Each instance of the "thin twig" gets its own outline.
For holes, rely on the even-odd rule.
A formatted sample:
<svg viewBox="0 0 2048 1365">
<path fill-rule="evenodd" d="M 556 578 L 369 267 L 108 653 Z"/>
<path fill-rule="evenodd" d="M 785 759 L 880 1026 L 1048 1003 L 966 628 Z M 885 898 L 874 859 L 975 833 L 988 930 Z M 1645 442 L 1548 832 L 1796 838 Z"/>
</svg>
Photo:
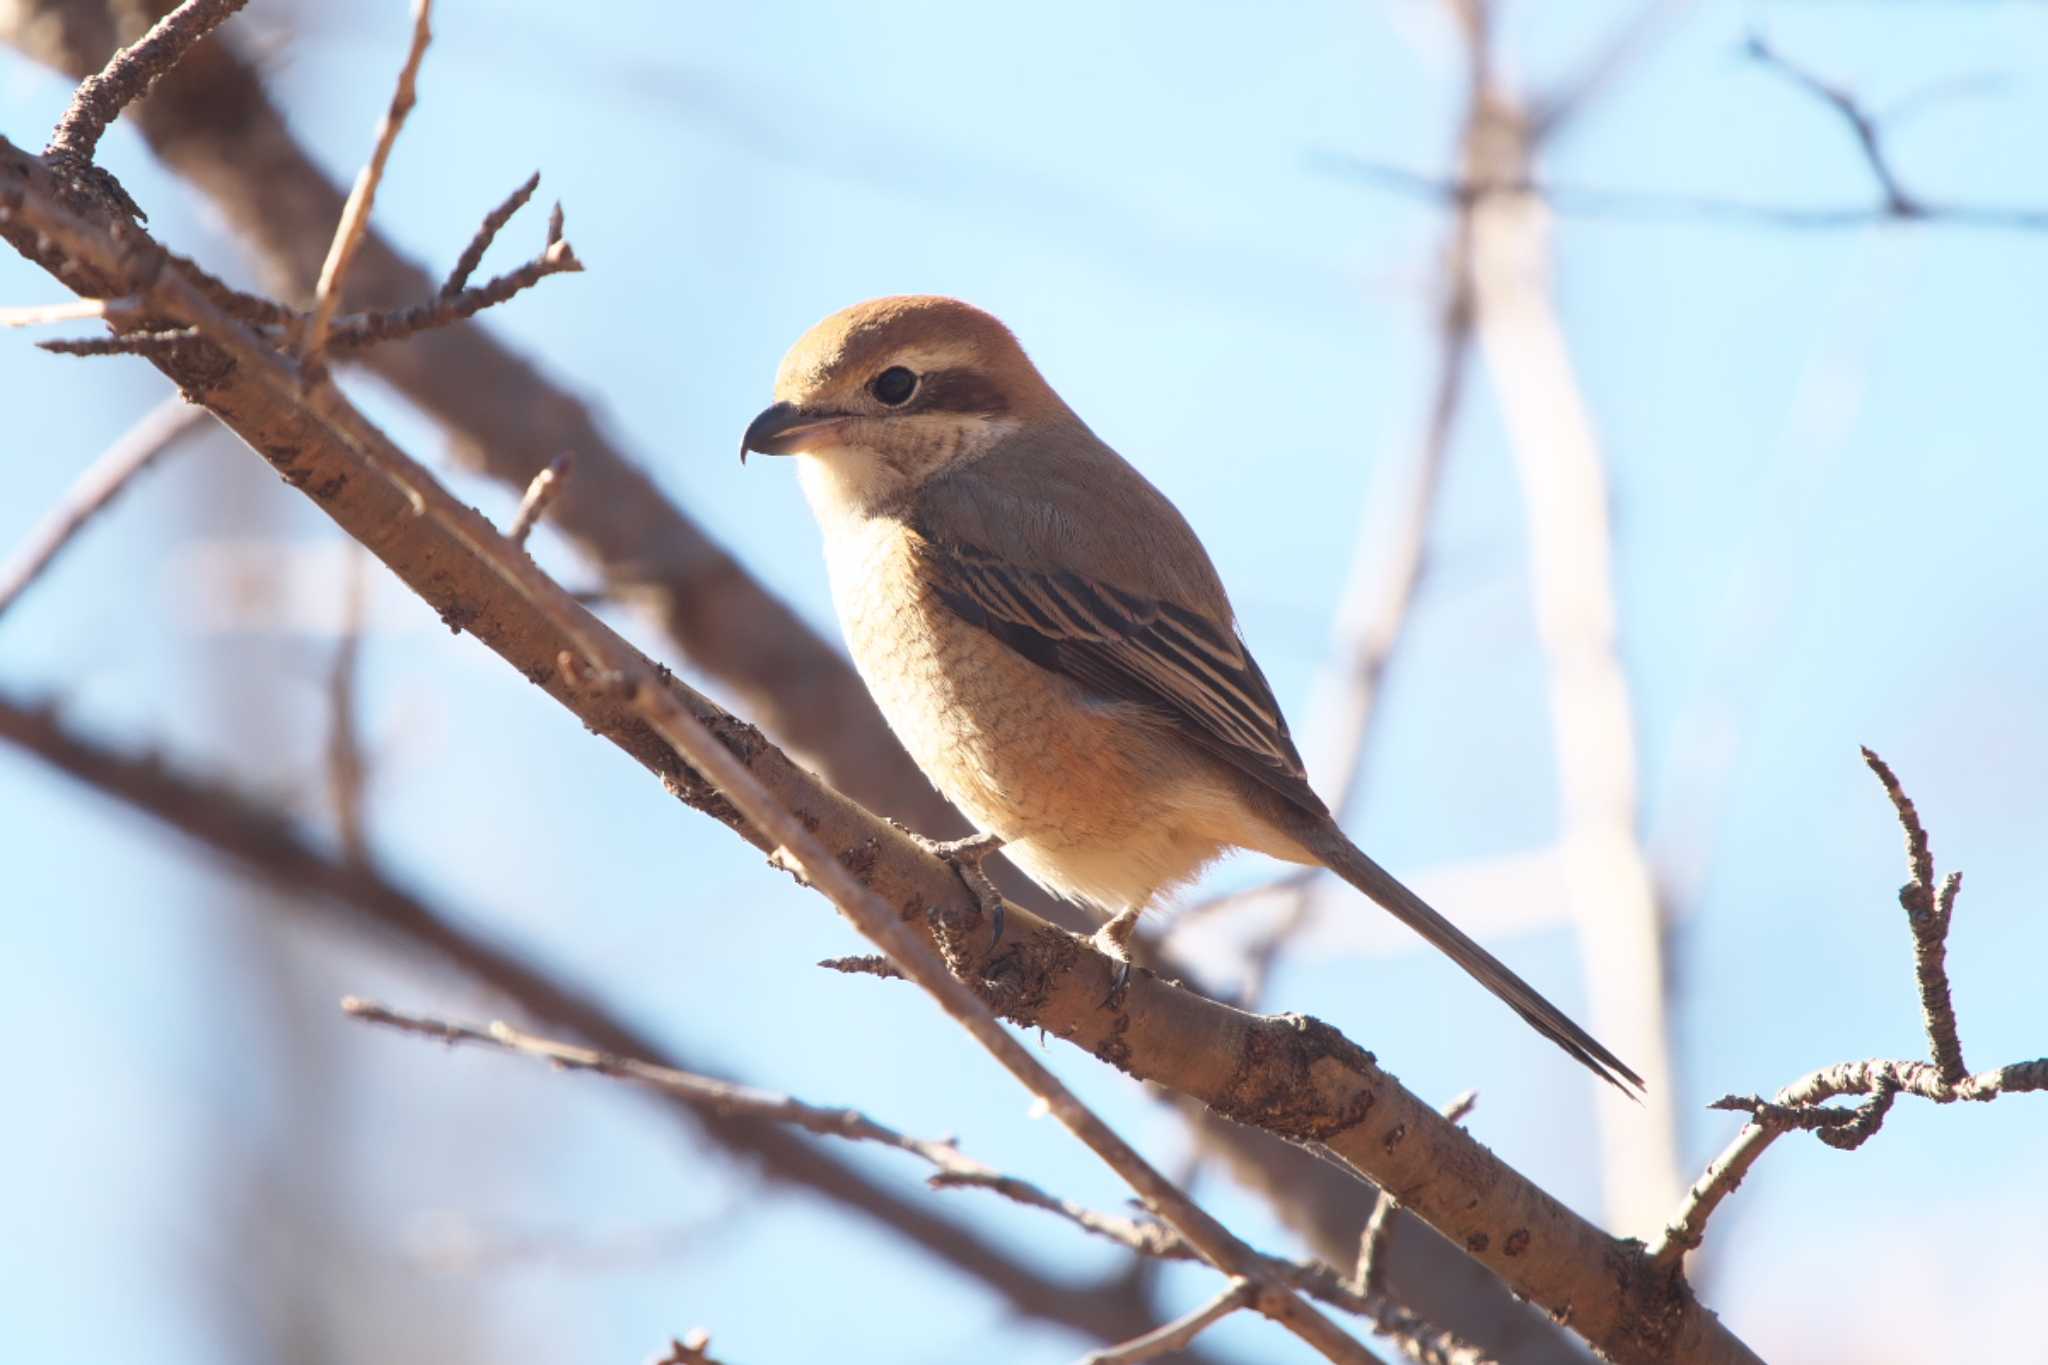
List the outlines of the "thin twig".
<svg viewBox="0 0 2048 1365">
<path fill-rule="evenodd" d="M 506 534 L 514 545 L 524 546 L 532 531 L 558 496 L 573 465 L 573 453 L 563 452 L 533 478 L 524 495 Z"/>
<path fill-rule="evenodd" d="M 4 616 L 78 534 L 137 477 L 183 437 L 211 417 L 207 410 L 174 394 L 157 404 L 89 466 L 14 553 L 0 567 L 0 618 Z"/>
<path fill-rule="evenodd" d="M 384 341 L 399 339 L 457 322 L 507 300 L 551 275 L 579 272 L 584 268 L 567 241 L 556 238 L 533 260 L 478 287 L 464 289 L 454 295 L 442 295 L 410 307 L 343 318 L 333 323 L 327 347 L 334 352 L 353 352 Z"/>
<path fill-rule="evenodd" d="M 1224 1290 L 1206 1303 L 1183 1317 L 1121 1344 L 1092 1352 L 1081 1358 L 1079 1365 L 1128 1365 L 1151 1360 L 1188 1347 L 1206 1329 L 1230 1314 L 1253 1304 L 1258 1296 L 1258 1288 L 1249 1280 L 1239 1278 L 1232 1280 Z"/>
<path fill-rule="evenodd" d="M 158 21 L 136 42 L 116 53 L 100 72 L 81 81 L 44 150 L 47 158 L 89 164 L 106 129 L 129 103 L 142 95 L 196 43 L 246 4 L 246 0 L 187 0 Z"/>
<path fill-rule="evenodd" d="M 819 967 L 849 975 L 870 975 L 887 979 L 903 980 L 902 974 L 886 956 L 875 954 L 845 956 L 825 959 L 817 963 Z"/>
<path fill-rule="evenodd" d="M 1946 942 L 1961 875 L 1953 872 L 1938 888 L 1930 842 L 1916 808 L 1885 761 L 1865 745 L 1861 750 L 1865 762 L 1878 778 L 1897 812 L 1906 840 L 1911 880 L 1900 889 L 1898 900 L 1907 913 L 1914 944 L 1916 976 L 1932 1056 L 1944 1080 L 1955 1083 L 1967 1075 L 1946 966 Z"/>
<path fill-rule="evenodd" d="M 126 332 L 120 335 L 95 338 L 43 340 L 35 343 L 38 348 L 49 353 L 82 357 L 121 355 L 151 356 L 172 348 L 201 340 L 202 332 L 193 326 L 159 330 Z"/>
<path fill-rule="evenodd" d="M 1748 57 L 1781 75 L 1833 108 L 1850 125 L 1866 164 L 1878 184 L 1888 216 L 1907 219 L 1923 216 L 1924 208 L 1920 201 L 1904 189 L 1887 157 L 1877 119 L 1848 91 L 1827 81 L 1778 53 L 1760 33 L 1751 32 L 1743 48 Z"/>
<path fill-rule="evenodd" d="M 412 40 L 389 106 L 379 124 L 371 157 L 358 175 L 345 204 L 317 282 L 315 303 L 307 325 L 301 353 L 308 370 L 316 371 L 321 367 L 329 328 L 335 314 L 349 267 L 362 243 L 376 195 L 395 140 L 416 101 L 416 79 L 431 33 L 429 21 L 432 0 L 414 0 Z"/>
<path fill-rule="evenodd" d="M 488 214 L 460 255 L 439 292 L 440 297 L 449 298 L 461 293 L 497 234 L 531 198 L 541 180 L 540 172 L 536 171 Z"/>
<path fill-rule="evenodd" d="M 122 301 L 82 298 L 60 303 L 0 308 L 0 327 L 17 328 L 102 318 Z"/>
</svg>

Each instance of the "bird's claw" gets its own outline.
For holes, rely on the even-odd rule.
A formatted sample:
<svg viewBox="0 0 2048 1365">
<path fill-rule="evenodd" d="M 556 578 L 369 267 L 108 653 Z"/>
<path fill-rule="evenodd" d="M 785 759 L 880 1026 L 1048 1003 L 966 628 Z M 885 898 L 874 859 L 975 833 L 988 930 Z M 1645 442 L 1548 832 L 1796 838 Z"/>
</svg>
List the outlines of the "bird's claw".
<svg viewBox="0 0 2048 1365">
<path fill-rule="evenodd" d="M 1116 961 L 1118 965 L 1102 1007 L 1113 1010 L 1119 1007 L 1131 977 L 1133 966 L 1129 945 L 1135 933 L 1140 915 L 1140 909 L 1128 909 L 1115 916 L 1096 931 L 1091 940 L 1096 950 Z"/>
<path fill-rule="evenodd" d="M 951 840 L 936 840 L 904 830 L 906 834 L 934 856 L 949 864 L 974 895 L 991 922 L 992 932 L 989 951 L 993 952 L 1004 937 L 1006 902 L 982 867 L 983 859 L 1001 848 L 1005 841 L 1000 835 L 981 833 Z"/>
</svg>

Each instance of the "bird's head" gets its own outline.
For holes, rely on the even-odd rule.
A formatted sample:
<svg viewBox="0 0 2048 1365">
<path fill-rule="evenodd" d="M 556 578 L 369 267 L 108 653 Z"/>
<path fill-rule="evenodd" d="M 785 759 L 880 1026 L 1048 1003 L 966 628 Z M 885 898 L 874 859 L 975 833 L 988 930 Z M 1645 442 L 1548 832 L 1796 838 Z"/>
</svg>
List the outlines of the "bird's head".
<svg viewBox="0 0 2048 1365">
<path fill-rule="evenodd" d="M 803 455 L 806 490 L 844 502 L 874 507 L 908 494 L 941 469 L 983 455 L 1004 437 L 1035 423 L 1071 417 L 1002 322 L 969 304 L 941 296 L 897 296 L 863 302 L 822 320 L 799 339 L 783 359 L 774 388 L 776 402 L 752 421 L 741 440 L 741 459 L 749 452 Z"/>
</svg>

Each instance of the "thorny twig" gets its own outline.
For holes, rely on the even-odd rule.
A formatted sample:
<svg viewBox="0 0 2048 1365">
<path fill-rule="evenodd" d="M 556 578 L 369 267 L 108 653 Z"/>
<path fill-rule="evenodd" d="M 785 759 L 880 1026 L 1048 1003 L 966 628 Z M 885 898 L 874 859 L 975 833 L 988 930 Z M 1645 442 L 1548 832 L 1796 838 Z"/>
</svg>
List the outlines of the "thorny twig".
<svg viewBox="0 0 2048 1365">
<path fill-rule="evenodd" d="M 1749 1112 L 1751 1119 L 1688 1191 L 1673 1218 L 1649 1248 L 1653 1265 L 1674 1273 L 1685 1254 L 1701 1244 L 1707 1221 L 1774 1140 L 1785 1132 L 1804 1129 L 1835 1149 L 1854 1150 L 1878 1130 L 1899 1094 L 1911 1094 L 1938 1103 L 1987 1102 L 2005 1094 L 2048 1090 L 2048 1057 L 1972 1075 L 1965 1072 L 1945 967 L 1945 945 L 1961 874 L 1952 872 L 1936 889 L 1931 847 L 1918 811 L 1887 764 L 1867 746 L 1860 751 L 1892 802 L 1904 833 L 1912 879 L 1899 893 L 1914 937 L 1917 981 L 1934 1062 L 1877 1059 L 1842 1063 L 1810 1073 L 1767 1100 L 1759 1096 L 1726 1095 L 1709 1108 Z M 1826 1100 L 1853 1095 L 1868 1097 L 1848 1109 L 1827 1107 Z"/>
</svg>

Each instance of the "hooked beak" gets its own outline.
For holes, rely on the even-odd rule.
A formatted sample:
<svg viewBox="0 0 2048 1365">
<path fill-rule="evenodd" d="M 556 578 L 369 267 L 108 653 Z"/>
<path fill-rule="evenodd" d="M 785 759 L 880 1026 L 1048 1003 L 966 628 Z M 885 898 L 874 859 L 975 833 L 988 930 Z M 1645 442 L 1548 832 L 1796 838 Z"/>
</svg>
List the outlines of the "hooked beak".
<svg viewBox="0 0 2048 1365">
<path fill-rule="evenodd" d="M 806 411 L 789 402 L 777 402 L 759 414 L 748 426 L 741 440 L 740 459 L 744 465 L 748 451 L 772 455 L 785 455 L 809 448 L 817 438 L 849 420 L 849 415 Z"/>
</svg>

